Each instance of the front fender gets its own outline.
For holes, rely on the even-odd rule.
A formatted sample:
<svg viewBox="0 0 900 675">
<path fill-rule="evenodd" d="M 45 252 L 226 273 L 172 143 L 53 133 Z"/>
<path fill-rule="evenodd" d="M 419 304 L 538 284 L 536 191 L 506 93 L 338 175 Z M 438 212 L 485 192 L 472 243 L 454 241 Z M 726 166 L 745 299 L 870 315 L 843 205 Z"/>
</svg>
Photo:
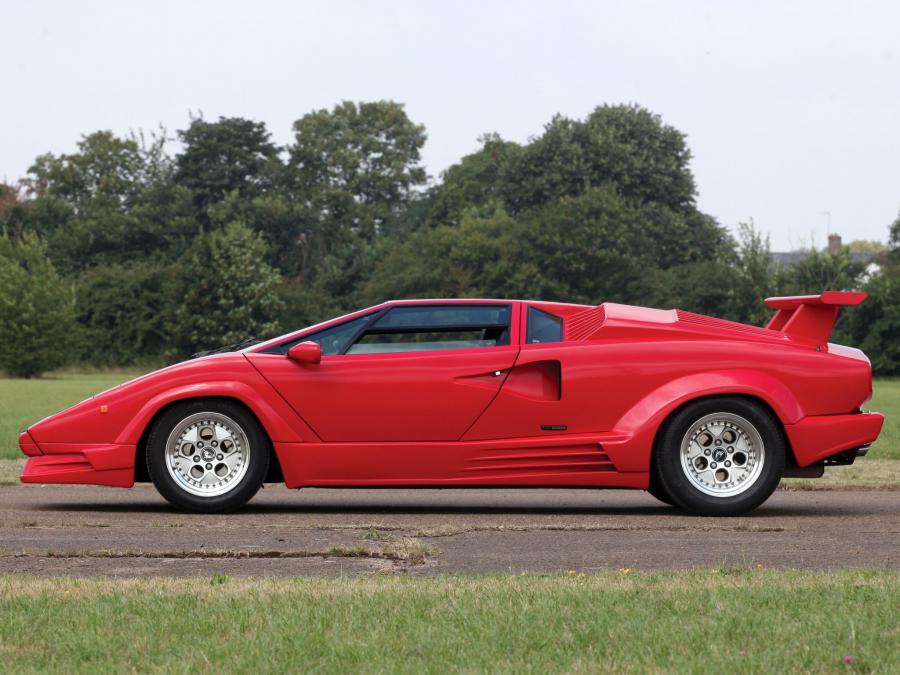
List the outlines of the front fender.
<svg viewBox="0 0 900 675">
<path fill-rule="evenodd" d="M 256 415 L 273 441 L 282 442 L 306 442 L 319 440 L 315 434 L 277 392 L 241 354 L 228 354 L 181 363 L 143 376 L 90 398 L 62 412 L 51 416 L 29 427 L 29 436 L 41 450 L 51 444 L 110 444 L 133 445 L 138 443 L 146 427 L 162 407 L 180 400 L 203 397 L 229 397 L 241 402 Z"/>
<path fill-rule="evenodd" d="M 313 432 L 293 411 L 288 409 L 277 393 L 273 391 L 274 400 L 261 395 L 259 391 L 243 382 L 222 380 L 209 382 L 199 382 L 169 389 L 157 394 L 147 401 L 125 427 L 116 439 L 117 443 L 137 443 L 153 417 L 164 407 L 178 401 L 197 398 L 222 397 L 234 399 L 240 402 L 253 412 L 260 421 L 273 442 L 298 442 L 318 440 Z"/>
</svg>

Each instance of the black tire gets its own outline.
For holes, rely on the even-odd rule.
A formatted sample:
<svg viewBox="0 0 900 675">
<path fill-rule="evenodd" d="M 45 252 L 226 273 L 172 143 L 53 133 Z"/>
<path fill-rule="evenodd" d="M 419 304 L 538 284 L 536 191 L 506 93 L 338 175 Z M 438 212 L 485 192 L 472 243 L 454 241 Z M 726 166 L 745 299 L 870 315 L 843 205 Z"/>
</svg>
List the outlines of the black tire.
<svg viewBox="0 0 900 675">
<path fill-rule="evenodd" d="M 688 404 L 669 418 L 661 429 L 651 468 L 651 479 L 676 505 L 696 514 L 706 516 L 734 516 L 746 513 L 761 505 L 775 490 L 782 476 L 786 455 L 785 443 L 780 424 L 766 408 L 750 399 L 738 397 L 713 397 Z M 752 447 L 761 441 L 762 449 L 743 453 L 737 443 Z M 719 430 L 721 437 L 703 432 L 705 420 L 711 431 Z M 683 455 L 682 443 L 697 455 Z M 708 473 L 693 470 L 695 461 Z M 744 459 L 740 468 L 732 459 Z M 729 441 L 731 428 L 737 440 Z M 688 441 L 689 434 L 701 441 Z M 731 452 L 722 459 L 718 456 L 725 452 Z M 708 440 L 709 448 L 703 449 Z"/>
<path fill-rule="evenodd" d="M 149 476 L 159 493 L 174 506 L 185 511 L 204 513 L 226 512 L 239 508 L 248 502 L 260 488 L 269 470 L 271 447 L 268 437 L 256 418 L 241 405 L 227 400 L 215 399 L 195 399 L 177 404 L 163 413 L 154 423 L 148 436 L 146 457 Z M 210 491 L 227 490 L 219 494 L 194 494 L 191 490 L 200 491 L 204 489 L 199 483 L 197 487 L 189 486 L 191 474 L 183 469 L 171 468 L 167 461 L 167 445 L 171 436 L 190 422 L 190 428 L 197 427 L 198 446 L 203 444 L 200 433 L 217 425 L 225 431 L 214 431 L 215 442 L 210 441 L 205 449 L 208 454 L 218 442 L 218 432 L 227 435 L 221 442 L 226 458 L 214 468 L 217 477 L 220 466 L 227 469 L 231 478 L 225 477 L 224 487 L 208 486 Z M 209 462 L 198 454 L 203 450 L 191 450 L 199 453 L 189 458 L 178 456 L 178 460 L 190 465 L 199 458 L 196 468 L 202 472 L 224 457 L 220 454 L 209 458 Z M 234 461 L 239 467 L 232 469 L 223 462 Z M 231 442 L 230 450 L 224 450 L 230 438 Z M 212 425 L 203 420 L 212 420 Z M 227 434 L 233 430 L 234 436 Z"/>
<path fill-rule="evenodd" d="M 677 505 L 667 493 L 661 487 L 653 472 L 651 472 L 651 480 L 647 490 L 651 495 L 659 501 L 665 503 L 666 505 L 678 507 Z"/>
</svg>

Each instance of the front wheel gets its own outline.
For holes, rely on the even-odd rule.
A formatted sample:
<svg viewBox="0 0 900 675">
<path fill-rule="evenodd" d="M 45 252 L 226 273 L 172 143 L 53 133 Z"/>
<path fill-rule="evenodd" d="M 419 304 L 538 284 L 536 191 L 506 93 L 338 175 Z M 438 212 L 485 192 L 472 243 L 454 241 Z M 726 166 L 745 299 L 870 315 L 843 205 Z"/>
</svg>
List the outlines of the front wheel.
<svg viewBox="0 0 900 675">
<path fill-rule="evenodd" d="M 653 497 L 667 505 L 672 506 L 678 506 L 671 497 L 671 496 L 666 493 L 659 484 L 659 481 L 653 476 L 647 490 Z"/>
<path fill-rule="evenodd" d="M 688 404 L 667 421 L 662 431 L 654 456 L 654 476 L 667 495 L 678 505 L 697 514 L 709 516 L 733 516 L 748 512 L 763 503 L 777 487 L 784 468 L 786 451 L 781 429 L 766 409 L 749 399 L 726 397 L 716 397 Z"/>
<path fill-rule="evenodd" d="M 233 510 L 242 506 L 255 495 L 267 475 L 270 455 L 269 441 L 257 420 L 241 406 L 230 401 L 210 399 L 189 401 L 175 405 L 160 416 L 151 429 L 147 444 L 147 466 L 152 482 L 163 497 L 176 507 L 189 511 L 209 513 Z"/>
</svg>

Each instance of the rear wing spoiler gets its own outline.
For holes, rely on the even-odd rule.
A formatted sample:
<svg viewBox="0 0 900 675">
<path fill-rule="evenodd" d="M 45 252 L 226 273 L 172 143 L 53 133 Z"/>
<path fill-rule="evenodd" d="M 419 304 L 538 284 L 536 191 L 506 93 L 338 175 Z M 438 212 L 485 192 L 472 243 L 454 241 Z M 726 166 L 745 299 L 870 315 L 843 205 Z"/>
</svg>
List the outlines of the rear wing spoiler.
<svg viewBox="0 0 900 675">
<path fill-rule="evenodd" d="M 790 337 L 822 345 L 827 343 L 841 306 L 858 305 L 868 297 L 868 293 L 856 292 L 826 291 L 819 295 L 775 297 L 765 299 L 765 304 L 777 311 L 766 327 L 784 333 Z"/>
</svg>

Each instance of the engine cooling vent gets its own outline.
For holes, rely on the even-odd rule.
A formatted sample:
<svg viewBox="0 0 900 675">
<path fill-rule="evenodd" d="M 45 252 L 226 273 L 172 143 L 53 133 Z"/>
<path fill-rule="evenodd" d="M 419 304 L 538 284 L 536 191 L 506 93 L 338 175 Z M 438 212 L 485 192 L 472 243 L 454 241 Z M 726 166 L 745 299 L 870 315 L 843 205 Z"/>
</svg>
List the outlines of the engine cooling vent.
<svg viewBox="0 0 900 675">
<path fill-rule="evenodd" d="M 565 321 L 565 339 L 568 341 L 581 341 L 586 339 L 595 333 L 606 320 L 606 311 L 603 305 L 589 308 L 571 316 Z"/>
<path fill-rule="evenodd" d="M 596 444 L 578 444 L 554 448 L 538 448 L 507 452 L 494 452 L 473 458 L 463 472 L 499 477 L 508 475 L 551 474 L 574 473 L 615 472 L 616 468 L 606 453 Z"/>
<path fill-rule="evenodd" d="M 746 334 L 762 336 L 771 338 L 775 332 L 769 329 L 716 318 L 693 313 L 680 310 L 676 310 L 678 320 L 683 323 L 698 325 L 718 329 L 722 329 L 746 333 Z"/>
</svg>

